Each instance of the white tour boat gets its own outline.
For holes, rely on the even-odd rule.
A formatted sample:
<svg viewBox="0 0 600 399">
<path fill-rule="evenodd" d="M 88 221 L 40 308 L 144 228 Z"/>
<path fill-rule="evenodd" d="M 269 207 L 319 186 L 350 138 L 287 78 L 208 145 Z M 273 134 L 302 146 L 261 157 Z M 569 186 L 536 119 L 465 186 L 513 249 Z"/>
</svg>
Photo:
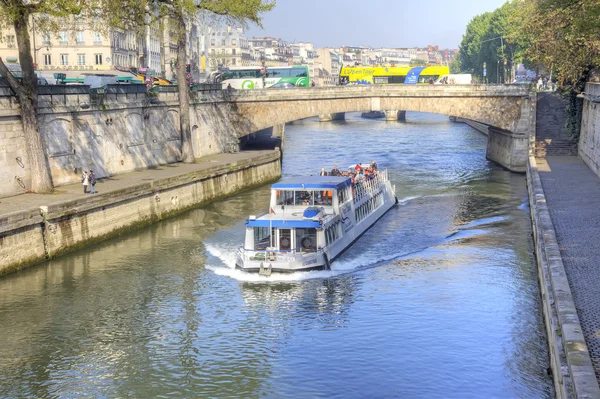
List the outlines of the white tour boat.
<svg viewBox="0 0 600 399">
<path fill-rule="evenodd" d="M 291 178 L 272 185 L 271 190 L 270 212 L 257 216 L 250 216 L 246 224 L 245 245 L 237 251 L 236 268 L 269 276 L 273 272 L 289 272 L 326 269 L 330 269 L 330 264 L 380 218 L 397 203 L 394 186 L 389 181 L 387 171 L 380 171 L 370 180 L 364 180 L 353 186 L 351 177 L 335 176 L 316 176 Z"/>
</svg>

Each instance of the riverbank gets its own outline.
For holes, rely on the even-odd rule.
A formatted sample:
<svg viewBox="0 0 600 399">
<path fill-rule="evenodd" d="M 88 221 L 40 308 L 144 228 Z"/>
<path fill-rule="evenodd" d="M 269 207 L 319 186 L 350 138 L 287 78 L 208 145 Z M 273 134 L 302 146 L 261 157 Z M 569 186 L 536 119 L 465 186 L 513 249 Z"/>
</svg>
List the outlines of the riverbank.
<svg viewBox="0 0 600 399">
<path fill-rule="evenodd" d="M 220 154 L 198 159 L 195 164 L 171 164 L 103 179 L 97 184 L 98 195 L 84 195 L 81 183 L 60 187 L 54 195 L 27 194 L 0 199 L 0 276 L 32 265 L 87 245 L 110 238 L 128 231 L 242 191 L 278 179 L 281 175 L 281 153 L 277 150 L 249 151 L 230 154 Z"/>
<path fill-rule="evenodd" d="M 539 279 L 542 296 L 544 317 L 549 345 L 551 366 L 557 398 L 600 398 L 600 391 L 584 335 L 563 261 L 555 229 L 538 169 L 538 162 L 532 153 L 529 159 L 527 171 L 527 182 Z M 580 287 L 573 287 L 575 291 Z"/>
</svg>

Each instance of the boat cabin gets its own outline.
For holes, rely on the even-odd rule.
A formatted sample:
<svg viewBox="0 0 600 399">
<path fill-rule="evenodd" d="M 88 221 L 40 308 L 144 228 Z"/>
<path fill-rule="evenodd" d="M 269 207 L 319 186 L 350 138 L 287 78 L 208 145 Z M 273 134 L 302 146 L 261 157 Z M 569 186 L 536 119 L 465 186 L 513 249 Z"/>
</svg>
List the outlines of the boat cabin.
<svg viewBox="0 0 600 399">
<path fill-rule="evenodd" d="M 290 178 L 272 185 L 269 213 L 258 217 L 251 216 L 246 225 L 246 238 L 244 247 L 245 251 L 268 251 L 302 253 L 316 252 L 325 245 L 324 224 L 329 220 L 340 214 L 340 210 L 343 205 L 352 201 L 352 186 L 350 177 L 322 176 Z"/>
</svg>

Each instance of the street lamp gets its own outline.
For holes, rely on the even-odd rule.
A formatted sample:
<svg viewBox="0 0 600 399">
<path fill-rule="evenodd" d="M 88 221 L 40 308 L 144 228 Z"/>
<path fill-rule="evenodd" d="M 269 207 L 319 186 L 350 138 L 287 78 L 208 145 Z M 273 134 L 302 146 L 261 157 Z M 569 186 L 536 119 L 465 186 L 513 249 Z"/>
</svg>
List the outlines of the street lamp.
<svg viewBox="0 0 600 399">
<path fill-rule="evenodd" d="M 487 66 L 485 61 L 483 64 L 483 79 L 484 83 L 487 83 L 486 74 L 487 76 L 486 66 Z"/>
<path fill-rule="evenodd" d="M 496 84 L 500 83 L 499 82 L 499 64 L 500 60 L 497 60 L 497 75 Z"/>
</svg>

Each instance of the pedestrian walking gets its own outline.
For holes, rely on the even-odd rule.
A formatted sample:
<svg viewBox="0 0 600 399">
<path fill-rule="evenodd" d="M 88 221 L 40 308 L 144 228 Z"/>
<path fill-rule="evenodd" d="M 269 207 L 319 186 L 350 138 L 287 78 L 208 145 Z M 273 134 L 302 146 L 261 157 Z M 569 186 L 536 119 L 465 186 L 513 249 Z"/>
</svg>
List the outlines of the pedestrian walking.
<svg viewBox="0 0 600 399">
<path fill-rule="evenodd" d="M 89 173 L 88 177 L 90 188 L 90 194 L 94 194 L 96 193 L 96 189 L 95 186 L 97 182 L 97 180 L 93 170 L 90 170 Z"/>
<path fill-rule="evenodd" d="M 88 193 L 87 189 L 89 184 L 89 176 L 87 172 L 84 169 L 81 180 L 83 187 L 83 193 L 86 194 Z"/>
</svg>

